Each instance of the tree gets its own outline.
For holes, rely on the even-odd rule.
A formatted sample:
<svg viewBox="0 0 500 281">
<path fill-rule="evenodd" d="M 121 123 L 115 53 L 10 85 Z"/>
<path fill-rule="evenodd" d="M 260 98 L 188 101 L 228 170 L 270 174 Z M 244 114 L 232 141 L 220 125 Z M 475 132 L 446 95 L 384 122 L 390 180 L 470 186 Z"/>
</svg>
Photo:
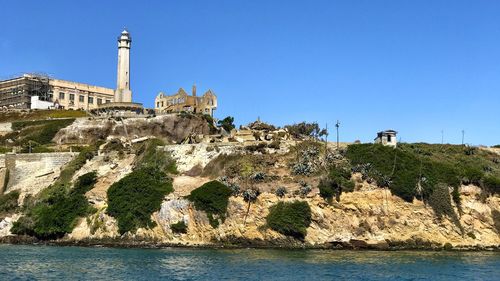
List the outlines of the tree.
<svg viewBox="0 0 500 281">
<path fill-rule="evenodd" d="M 234 117 L 228 116 L 227 117 L 223 119 L 218 121 L 218 125 L 222 127 L 225 131 L 229 132 L 233 129 L 235 128 L 234 121 Z"/>
</svg>

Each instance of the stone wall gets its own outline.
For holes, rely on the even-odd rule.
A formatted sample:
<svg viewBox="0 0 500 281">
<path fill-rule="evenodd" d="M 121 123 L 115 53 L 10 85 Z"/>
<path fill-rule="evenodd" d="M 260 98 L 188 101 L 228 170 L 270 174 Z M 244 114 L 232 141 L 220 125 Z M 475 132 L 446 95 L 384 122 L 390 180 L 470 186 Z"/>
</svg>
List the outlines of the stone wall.
<svg viewBox="0 0 500 281">
<path fill-rule="evenodd" d="M 18 190 L 29 193 L 36 193 L 51 184 L 55 178 L 59 176 L 60 171 L 63 166 L 74 158 L 79 153 L 65 152 L 58 153 L 42 153 L 20 154 L 10 154 L 0 155 L 0 168 L 5 167 L 9 172 L 9 180 L 5 192 L 13 190 Z"/>
</svg>

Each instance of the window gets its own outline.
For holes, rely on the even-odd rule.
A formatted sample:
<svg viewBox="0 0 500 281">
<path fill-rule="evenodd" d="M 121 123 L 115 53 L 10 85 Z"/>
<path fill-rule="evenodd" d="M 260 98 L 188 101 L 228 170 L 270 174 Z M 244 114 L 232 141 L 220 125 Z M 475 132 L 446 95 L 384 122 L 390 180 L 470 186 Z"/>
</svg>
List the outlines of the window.
<svg viewBox="0 0 500 281">
<path fill-rule="evenodd" d="M 92 97 L 88 97 L 88 102 L 89 104 L 93 104 L 94 102 L 94 98 Z"/>
<path fill-rule="evenodd" d="M 84 102 L 84 98 L 86 98 L 82 95 L 80 95 L 79 98 L 79 102 L 83 102 L 82 103 Z"/>
<path fill-rule="evenodd" d="M 159 108 L 159 102 L 157 102 L 156 107 Z"/>
<path fill-rule="evenodd" d="M 101 105 L 102 103 L 102 99 L 101 98 L 97 98 L 97 105 Z"/>
<path fill-rule="evenodd" d="M 64 98 L 65 100 L 65 93 L 61 92 L 59 94 L 59 99 L 63 100 Z"/>
<path fill-rule="evenodd" d="M 69 99 L 70 101 L 74 101 L 75 99 L 75 95 L 73 94 L 69 94 Z"/>
<path fill-rule="evenodd" d="M 111 103 L 111 100 L 106 100 L 105 103 Z"/>
<path fill-rule="evenodd" d="M 387 135 L 387 142 L 391 142 L 391 135 Z"/>
<path fill-rule="evenodd" d="M 162 108 L 164 106 L 164 102 L 162 100 L 161 104 Z"/>
</svg>

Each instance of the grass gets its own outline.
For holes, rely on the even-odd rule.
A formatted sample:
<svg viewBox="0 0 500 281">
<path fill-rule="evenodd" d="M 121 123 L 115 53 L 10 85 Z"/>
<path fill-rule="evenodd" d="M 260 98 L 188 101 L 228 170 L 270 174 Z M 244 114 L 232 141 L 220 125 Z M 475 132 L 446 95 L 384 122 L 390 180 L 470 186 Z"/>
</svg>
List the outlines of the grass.
<svg viewBox="0 0 500 281">
<path fill-rule="evenodd" d="M 3 112 L 0 117 L 0 122 L 11 122 L 25 120 L 41 120 L 53 118 L 75 118 L 86 117 L 88 116 L 86 112 L 81 110 L 28 110 L 24 111 L 11 111 Z"/>
<path fill-rule="evenodd" d="M 63 237 L 66 233 L 70 233 L 76 225 L 79 218 L 91 213 L 93 210 L 84 194 L 93 187 L 96 181 L 96 172 L 91 172 L 81 176 L 76 182 L 73 189 L 53 188 L 43 201 L 38 203 L 30 210 L 28 215 L 21 217 L 18 221 L 13 224 L 12 232 L 16 234 L 24 234 L 31 235 L 44 240 L 55 239 Z"/>
<path fill-rule="evenodd" d="M 232 193 L 231 189 L 225 185 L 217 181 L 211 181 L 204 184 L 200 187 L 192 191 L 189 196 L 186 197 L 193 202 L 196 209 L 206 212 L 209 219 L 210 223 L 214 228 L 218 227 L 219 223 L 219 218 L 224 222 L 227 210 L 228 200 Z"/>
<path fill-rule="evenodd" d="M 151 139 L 141 145 L 136 153 L 138 157 L 134 165 L 138 168 L 146 168 L 158 169 L 166 172 L 170 174 L 176 174 L 178 173 L 176 164 L 175 160 L 171 158 L 169 154 L 168 154 L 162 150 L 157 150 L 158 146 L 164 146 L 165 144 L 162 140 L 154 138 L 156 139 Z"/>
<path fill-rule="evenodd" d="M 301 201 L 296 201 L 292 202 L 279 202 L 270 208 L 270 212 L 266 218 L 267 226 L 283 235 L 290 236 L 300 239 L 304 239 L 307 234 L 307 228 L 311 222 L 311 210 L 307 202 Z"/>
<path fill-rule="evenodd" d="M 150 228 L 156 225 L 151 219 L 152 212 L 159 210 L 164 197 L 173 190 L 171 181 L 166 174 L 158 169 L 151 169 L 142 167 L 133 171 L 129 174 L 111 186 L 107 191 L 108 203 L 107 213 L 116 218 L 118 222 L 119 231 L 122 235 L 127 232 L 134 232 L 137 228 L 146 227 Z"/>
<path fill-rule="evenodd" d="M 25 147 L 30 146 L 35 147 L 52 143 L 52 140 L 59 130 L 72 124 L 75 119 L 58 119 L 56 120 L 49 120 L 27 121 L 17 121 L 12 123 L 12 127 L 14 131 L 4 136 L 0 137 L 0 143 L 7 145 L 11 144 L 6 139 L 10 139 L 14 140 L 14 145 L 20 145 Z"/>
</svg>

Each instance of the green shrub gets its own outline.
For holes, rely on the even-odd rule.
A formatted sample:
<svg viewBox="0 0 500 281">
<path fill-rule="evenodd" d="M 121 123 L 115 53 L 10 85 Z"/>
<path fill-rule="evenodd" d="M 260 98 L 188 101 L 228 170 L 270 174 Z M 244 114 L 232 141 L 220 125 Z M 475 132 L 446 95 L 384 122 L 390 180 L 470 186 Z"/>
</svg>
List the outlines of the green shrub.
<svg viewBox="0 0 500 281">
<path fill-rule="evenodd" d="M 483 179 L 483 186 L 486 190 L 492 194 L 500 194 L 500 178 L 499 178 L 492 176 L 488 176 Z"/>
<path fill-rule="evenodd" d="M 411 202 L 417 196 L 426 200 L 438 183 L 444 183 L 453 187 L 458 187 L 460 184 L 460 173 L 453 165 L 446 162 L 433 160 L 425 156 L 422 151 L 403 145 L 395 149 L 391 147 L 385 146 L 378 144 L 357 144 L 348 146 L 346 157 L 350 160 L 352 165 L 359 165 L 370 164 L 369 176 L 375 179 L 379 186 L 388 186 L 392 193 L 400 197 L 406 201 Z M 417 185 L 419 182 L 423 189 L 422 194 L 418 194 Z"/>
<path fill-rule="evenodd" d="M 307 202 L 301 201 L 295 201 L 293 202 L 279 202 L 270 208 L 270 212 L 266 218 L 267 226 L 276 231 L 284 235 L 291 236 L 300 239 L 304 239 L 307 233 L 307 228 L 311 222 L 311 210 Z"/>
<path fill-rule="evenodd" d="M 234 121 L 234 117 L 228 116 L 227 117 L 223 119 L 218 121 L 218 125 L 222 127 L 226 132 L 230 132 L 231 130 L 235 128 Z"/>
<path fill-rule="evenodd" d="M 451 204 L 451 201 L 449 189 L 445 184 L 439 183 L 434 189 L 428 200 L 429 205 L 430 205 L 439 219 L 443 218 L 445 216 L 449 217 L 454 224 L 459 227 L 463 233 L 463 229 L 460 222 L 458 217 Z"/>
<path fill-rule="evenodd" d="M 70 181 L 77 170 L 78 170 L 85 164 L 86 160 L 93 157 L 95 152 L 95 147 L 91 146 L 85 148 L 78 156 L 67 164 L 61 172 L 59 178 L 49 187 L 38 194 L 27 209 L 27 213 L 12 225 L 12 233 L 35 236 L 40 239 L 52 239 L 59 238 L 72 231 L 79 217 L 83 216 L 91 212 L 93 209 L 89 204 L 84 194 L 88 190 L 92 188 L 88 179 L 93 177 L 95 182 L 95 172 L 88 173 L 80 177 L 77 181 L 75 188 L 71 189 Z"/>
<path fill-rule="evenodd" d="M 204 184 L 200 187 L 192 191 L 187 198 L 194 203 L 195 208 L 206 212 L 209 219 L 210 223 L 214 228 L 218 227 L 219 222 L 218 219 L 219 217 L 224 222 L 228 204 L 228 200 L 232 193 L 231 189 L 218 181 L 211 181 Z M 215 219 L 214 215 L 219 216 Z"/>
<path fill-rule="evenodd" d="M 180 220 L 182 221 L 176 222 L 178 223 L 172 224 L 170 226 L 171 230 L 175 233 L 187 233 L 187 230 L 188 228 L 184 221 Z"/>
<path fill-rule="evenodd" d="M 133 171 L 110 187 L 107 192 L 108 198 L 108 204 L 107 213 L 117 219 L 120 234 L 130 231 L 132 232 L 141 227 L 154 227 L 155 225 L 151 218 L 151 214 L 160 209 L 161 203 L 166 195 L 173 191 L 171 179 L 162 171 L 158 169 L 148 168 L 143 167 Z"/>
<path fill-rule="evenodd" d="M 57 188 L 52 188 L 46 198 L 34 206 L 27 215 L 13 224 L 12 232 L 16 234 L 21 234 L 32 235 L 40 239 L 54 239 L 59 238 L 72 231 L 80 217 L 84 216 L 92 212 L 93 210 L 84 194 L 89 189 L 95 184 L 95 172 L 91 172 L 80 177 L 77 181 L 75 188 L 68 190 L 64 188 L 64 185 L 57 186 Z"/>
<path fill-rule="evenodd" d="M 484 172 L 480 169 L 478 167 L 468 166 L 464 166 L 462 172 L 462 183 L 466 184 L 470 184 L 479 185 L 481 180 L 484 176 Z"/>
<path fill-rule="evenodd" d="M 175 160 L 171 158 L 167 152 L 157 149 L 158 146 L 163 146 L 166 144 L 161 140 L 157 138 L 148 140 L 137 152 L 138 156 L 139 155 L 135 165 L 138 168 L 150 168 L 162 170 L 172 174 L 176 174 L 178 173 Z"/>
<path fill-rule="evenodd" d="M 18 207 L 18 203 L 19 193 L 18 191 L 13 191 L 6 194 L 4 194 L 0 195 L 0 214 L 5 213 L 10 213 L 16 211 Z"/>
<path fill-rule="evenodd" d="M 47 120 L 29 121 L 25 121 L 13 122 L 12 125 L 13 130 L 21 130 L 16 140 L 16 144 L 22 144 L 26 145 L 29 141 L 33 141 L 39 144 L 48 144 L 52 142 L 52 140 L 58 131 L 65 127 L 66 127 L 73 123 L 75 119 L 59 119 L 57 120 Z"/>
<path fill-rule="evenodd" d="M 340 196 L 342 192 L 350 192 L 354 191 L 354 182 L 350 181 L 351 175 L 350 170 L 342 168 L 332 167 L 327 177 L 320 180 L 318 187 L 320 192 L 320 196 L 329 202 L 332 200 L 333 196 L 335 196 L 337 201 L 340 202 Z"/>
</svg>

